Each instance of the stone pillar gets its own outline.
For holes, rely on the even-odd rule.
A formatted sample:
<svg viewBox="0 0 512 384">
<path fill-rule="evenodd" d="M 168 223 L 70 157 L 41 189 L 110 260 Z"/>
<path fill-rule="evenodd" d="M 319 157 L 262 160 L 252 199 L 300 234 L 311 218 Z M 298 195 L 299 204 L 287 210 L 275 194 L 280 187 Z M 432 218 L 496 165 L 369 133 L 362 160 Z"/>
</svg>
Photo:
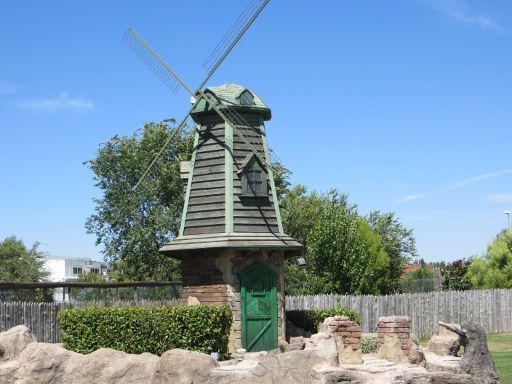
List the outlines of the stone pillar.
<svg viewBox="0 0 512 384">
<path fill-rule="evenodd" d="M 334 334 L 338 353 L 338 359 L 340 364 L 362 364 L 361 339 L 361 328 L 358 324 L 351 320 L 346 316 L 335 316 L 325 319 L 321 331 L 327 331 Z"/>
<path fill-rule="evenodd" d="M 408 316 L 388 316 L 378 318 L 377 333 L 377 357 L 398 363 L 412 363 L 424 366 L 424 353 L 410 340 L 410 321 Z"/>
<path fill-rule="evenodd" d="M 406 355 L 410 348 L 410 320 L 408 316 L 389 316 L 385 317 L 381 317 L 378 319 L 377 332 L 377 351 L 384 344 L 384 340 L 385 336 L 394 337 L 398 339 L 400 343 L 401 348 Z"/>
</svg>

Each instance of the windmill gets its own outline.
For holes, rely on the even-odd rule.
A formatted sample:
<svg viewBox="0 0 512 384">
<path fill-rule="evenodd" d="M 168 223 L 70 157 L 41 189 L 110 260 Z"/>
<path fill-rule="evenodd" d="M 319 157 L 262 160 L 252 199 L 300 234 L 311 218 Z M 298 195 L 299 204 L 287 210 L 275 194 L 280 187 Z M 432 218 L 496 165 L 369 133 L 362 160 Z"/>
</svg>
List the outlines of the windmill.
<svg viewBox="0 0 512 384">
<path fill-rule="evenodd" d="M 171 90 L 182 88 L 190 94 L 193 105 L 175 129 L 174 136 L 182 130 L 190 116 L 194 122 L 194 146 L 191 160 L 180 164 L 186 191 L 179 236 L 161 247 L 160 253 L 180 259 L 182 268 L 182 298 L 185 302 L 205 304 L 212 303 L 230 305 L 234 313 L 232 350 L 242 347 L 250 351 L 276 349 L 278 340 L 285 337 L 283 265 L 285 258 L 301 254 L 303 246 L 283 232 L 264 123 L 272 118 L 270 108 L 253 92 L 238 84 L 225 84 L 220 86 L 203 88 L 217 69 L 265 7 L 270 0 L 253 0 L 205 62 L 206 76 L 195 91 L 189 87 L 153 50 L 134 30 L 129 29 L 124 37 L 128 44 Z M 136 184 L 136 188 L 172 140 L 171 136 Z"/>
</svg>

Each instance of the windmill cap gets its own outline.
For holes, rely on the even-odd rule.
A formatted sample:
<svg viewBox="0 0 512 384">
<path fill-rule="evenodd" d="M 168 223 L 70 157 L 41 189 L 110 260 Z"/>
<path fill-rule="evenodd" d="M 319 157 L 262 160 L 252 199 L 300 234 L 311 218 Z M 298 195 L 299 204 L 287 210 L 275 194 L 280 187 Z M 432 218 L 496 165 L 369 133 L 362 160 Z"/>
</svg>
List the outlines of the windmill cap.
<svg viewBox="0 0 512 384">
<path fill-rule="evenodd" d="M 203 91 L 207 94 L 213 94 L 223 105 L 233 107 L 240 109 L 251 110 L 262 113 L 265 120 L 269 120 L 271 116 L 270 108 L 263 102 L 261 98 L 252 91 L 241 85 L 233 83 L 227 83 L 219 86 L 208 87 Z M 192 113 L 198 113 L 207 111 L 209 109 L 206 105 L 200 101 Z"/>
</svg>

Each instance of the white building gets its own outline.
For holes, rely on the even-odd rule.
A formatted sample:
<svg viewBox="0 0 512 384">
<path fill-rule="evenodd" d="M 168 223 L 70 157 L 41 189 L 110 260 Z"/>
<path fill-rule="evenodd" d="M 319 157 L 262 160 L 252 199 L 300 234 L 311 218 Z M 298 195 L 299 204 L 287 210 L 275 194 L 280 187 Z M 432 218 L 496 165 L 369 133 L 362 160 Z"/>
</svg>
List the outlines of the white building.
<svg viewBox="0 0 512 384">
<path fill-rule="evenodd" d="M 98 274 L 106 278 L 110 273 L 110 263 L 96 261 L 91 259 L 81 258 L 47 258 L 45 261 L 45 269 L 50 273 L 46 280 L 53 282 L 57 282 L 72 281 L 78 279 L 81 274 Z M 68 301 L 70 297 L 70 290 L 62 288 L 55 288 L 53 296 L 55 301 Z"/>
<path fill-rule="evenodd" d="M 96 261 L 91 259 L 80 258 L 49 258 L 45 260 L 45 268 L 49 273 L 48 280 L 53 282 L 70 281 L 77 279 L 82 274 L 86 274 L 90 273 L 97 274 L 107 277 L 110 272 L 110 264 L 105 262 Z"/>
</svg>

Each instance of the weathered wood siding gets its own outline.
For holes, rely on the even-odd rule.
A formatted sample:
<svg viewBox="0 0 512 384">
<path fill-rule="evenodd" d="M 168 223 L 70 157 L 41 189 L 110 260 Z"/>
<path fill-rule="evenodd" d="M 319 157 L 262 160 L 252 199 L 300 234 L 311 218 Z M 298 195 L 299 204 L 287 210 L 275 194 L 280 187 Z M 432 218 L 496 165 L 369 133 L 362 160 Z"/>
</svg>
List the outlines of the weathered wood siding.
<svg viewBox="0 0 512 384">
<path fill-rule="evenodd" d="M 18 325 L 24 325 L 31 329 L 39 342 L 59 343 L 62 341 L 60 333 L 60 329 L 58 321 L 58 312 L 66 307 L 70 304 L 64 302 L 46 303 L 14 302 L 0 302 L 0 333 Z M 136 303 L 132 301 L 94 302 L 72 303 L 73 308 L 81 307 L 96 306 L 112 306 L 116 307 L 123 306 L 165 306 L 176 305 L 180 302 L 177 300 L 170 300 L 154 301 L 140 300 Z"/>
<path fill-rule="evenodd" d="M 234 190 L 233 209 L 234 217 L 233 219 L 235 232 L 270 232 L 275 233 L 279 232 L 275 209 L 273 204 L 271 191 L 269 183 L 267 184 L 268 196 L 264 197 L 245 197 L 241 196 L 242 190 L 242 181 L 239 173 L 241 164 L 253 151 L 235 131 L 233 136 L 234 160 L 234 167 L 233 182 Z M 238 128 L 238 130 L 247 140 L 262 158 L 266 161 L 260 127 L 260 117 L 256 115 L 244 115 L 245 120 L 252 126 Z"/>
<path fill-rule="evenodd" d="M 224 122 L 217 118 L 201 125 L 195 163 L 192 178 L 191 188 L 184 230 L 184 235 L 190 235 L 212 233 L 221 233 L 225 232 L 225 171 L 224 160 L 225 156 L 224 145 Z"/>
<path fill-rule="evenodd" d="M 474 322 L 480 324 L 489 333 L 499 333 L 512 332 L 512 289 L 497 289 L 495 290 L 460 291 L 446 291 L 412 294 L 406 294 L 383 296 L 346 296 L 330 295 L 308 296 L 286 296 L 286 310 L 321 309 L 342 306 L 349 307 L 360 313 L 362 320 L 362 332 L 375 332 L 379 316 L 402 315 L 410 316 L 412 332 L 421 338 L 427 338 L 437 333 L 439 320 L 450 323 Z"/>
</svg>

